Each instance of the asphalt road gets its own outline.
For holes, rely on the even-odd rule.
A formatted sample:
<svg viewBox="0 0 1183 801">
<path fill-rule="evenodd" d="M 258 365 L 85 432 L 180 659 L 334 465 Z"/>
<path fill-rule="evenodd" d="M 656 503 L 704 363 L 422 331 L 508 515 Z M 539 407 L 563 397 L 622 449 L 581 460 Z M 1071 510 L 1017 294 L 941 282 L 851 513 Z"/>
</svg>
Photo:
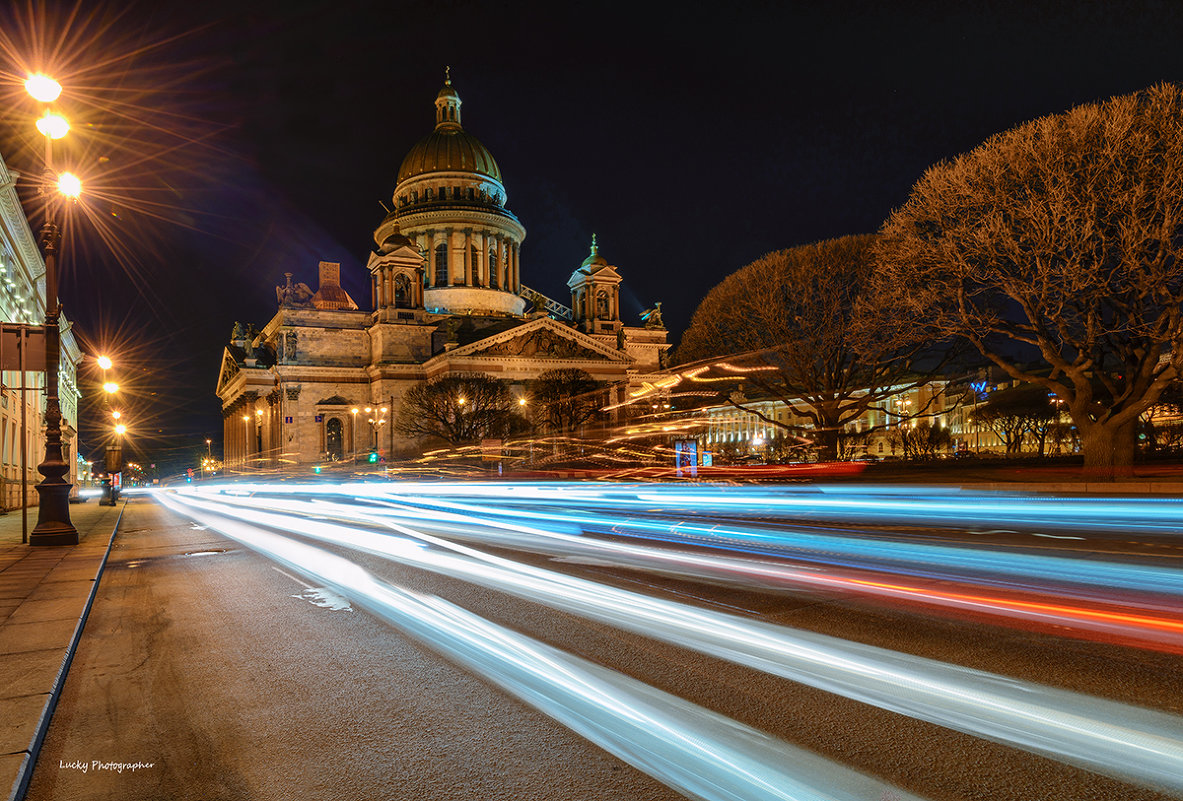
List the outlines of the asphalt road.
<svg viewBox="0 0 1183 801">
<path fill-rule="evenodd" d="M 686 797 L 637 767 L 655 752 L 636 745 L 620 759 L 507 691 L 489 672 L 459 666 L 443 641 L 398 627 L 354 603 L 349 608 L 302 573 L 145 500 L 129 507 L 31 783 L 29 799 L 321 799 L 661 799 Z M 496 625 L 655 688 L 868 777 L 850 796 L 886 801 L 908 797 L 994 801 L 1149 801 L 1173 796 L 728 661 L 472 583 L 343 546 L 318 544 L 394 586 L 448 601 Z M 661 599 L 1002 675 L 1011 678 L 1183 716 L 1183 658 L 1174 653 L 1122 646 L 931 611 L 915 604 L 889 604 L 843 589 L 761 589 L 615 566 L 603 560 L 566 558 L 490 546 L 486 552 Z M 1157 537 L 1120 541 L 1143 561 L 1178 564 Z M 1080 540 L 1038 542 L 1041 549 L 1080 550 Z M 788 750 L 780 768 L 791 774 L 800 754 Z M 110 763 L 149 765 L 117 772 Z"/>
</svg>

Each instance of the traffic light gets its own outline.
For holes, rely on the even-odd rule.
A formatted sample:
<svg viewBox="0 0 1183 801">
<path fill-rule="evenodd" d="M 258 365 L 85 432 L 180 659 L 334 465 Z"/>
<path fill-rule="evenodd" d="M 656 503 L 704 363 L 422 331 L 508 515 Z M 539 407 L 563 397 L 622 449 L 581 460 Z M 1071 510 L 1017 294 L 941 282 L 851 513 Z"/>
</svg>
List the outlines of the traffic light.
<svg viewBox="0 0 1183 801">
<path fill-rule="evenodd" d="M 313 467 L 313 469 L 314 473 L 319 474 L 321 473 L 322 469 L 321 465 L 317 465 Z"/>
<path fill-rule="evenodd" d="M 379 455 L 377 451 L 371 451 L 368 456 L 368 463 L 377 463 L 379 460 Z"/>
<path fill-rule="evenodd" d="M 191 468 L 187 468 L 187 482 L 192 482 L 194 475 L 194 470 Z"/>
</svg>

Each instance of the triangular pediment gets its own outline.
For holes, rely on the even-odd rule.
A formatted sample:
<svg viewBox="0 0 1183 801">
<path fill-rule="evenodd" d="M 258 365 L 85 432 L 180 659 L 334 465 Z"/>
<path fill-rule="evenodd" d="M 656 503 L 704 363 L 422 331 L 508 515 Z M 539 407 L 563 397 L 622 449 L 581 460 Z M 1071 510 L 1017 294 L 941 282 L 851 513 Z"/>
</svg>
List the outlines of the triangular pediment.
<svg viewBox="0 0 1183 801">
<path fill-rule="evenodd" d="M 580 268 L 574 272 L 568 282 L 568 287 L 573 288 L 585 284 L 617 284 L 622 283 L 622 278 L 616 270 L 614 266 L 606 264 Z"/>
<path fill-rule="evenodd" d="M 241 369 L 237 361 L 228 349 L 224 348 L 222 361 L 217 384 L 216 393 L 220 396 L 228 384 Z"/>
<path fill-rule="evenodd" d="M 629 362 L 629 357 L 623 352 L 612 348 L 568 326 L 549 318 L 540 318 L 492 336 L 452 350 L 435 358 L 439 359 L 474 358 L 522 359 L 568 361 Z"/>
</svg>

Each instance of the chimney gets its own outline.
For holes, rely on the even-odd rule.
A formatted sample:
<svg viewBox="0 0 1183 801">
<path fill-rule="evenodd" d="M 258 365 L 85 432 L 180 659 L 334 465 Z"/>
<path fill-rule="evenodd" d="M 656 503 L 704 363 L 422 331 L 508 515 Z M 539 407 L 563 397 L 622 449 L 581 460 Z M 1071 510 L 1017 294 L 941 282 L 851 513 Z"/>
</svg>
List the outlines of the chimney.
<svg viewBox="0 0 1183 801">
<path fill-rule="evenodd" d="M 340 264 L 322 261 L 319 264 L 319 287 L 322 288 L 328 286 L 340 286 Z"/>
</svg>

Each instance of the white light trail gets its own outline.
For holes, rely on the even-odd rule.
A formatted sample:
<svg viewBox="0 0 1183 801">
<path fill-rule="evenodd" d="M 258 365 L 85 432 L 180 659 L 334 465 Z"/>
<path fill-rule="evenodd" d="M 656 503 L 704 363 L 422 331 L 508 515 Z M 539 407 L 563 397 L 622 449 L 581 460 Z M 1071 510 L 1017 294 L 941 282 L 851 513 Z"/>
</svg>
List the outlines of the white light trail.
<svg viewBox="0 0 1183 801">
<path fill-rule="evenodd" d="M 585 738 L 683 794 L 705 801 L 863 801 L 870 798 L 889 797 L 907 801 L 925 801 L 922 797 L 901 790 L 628 677 L 499 626 L 439 598 L 394 587 L 347 560 L 326 551 L 219 516 L 201 516 L 213 528 L 318 583 L 324 585 L 573 730 Z M 192 516 L 192 507 L 164 494 L 159 496 L 162 503 L 183 515 Z"/>
<path fill-rule="evenodd" d="M 327 522 L 258 511 L 185 496 L 184 507 L 190 516 L 226 515 L 375 554 L 496 589 L 909 716 L 999 742 L 1133 782 L 1183 792 L 1183 718 L 817 634 L 789 629 L 634 593 L 524 565 L 424 535 L 409 526 L 381 521 L 379 516 L 336 504 L 283 501 L 284 506 L 322 516 L 351 515 L 359 521 L 378 523 L 452 551 L 448 553 L 414 546 L 407 540 Z M 256 504 L 267 499 L 253 498 L 246 502 Z"/>
</svg>

